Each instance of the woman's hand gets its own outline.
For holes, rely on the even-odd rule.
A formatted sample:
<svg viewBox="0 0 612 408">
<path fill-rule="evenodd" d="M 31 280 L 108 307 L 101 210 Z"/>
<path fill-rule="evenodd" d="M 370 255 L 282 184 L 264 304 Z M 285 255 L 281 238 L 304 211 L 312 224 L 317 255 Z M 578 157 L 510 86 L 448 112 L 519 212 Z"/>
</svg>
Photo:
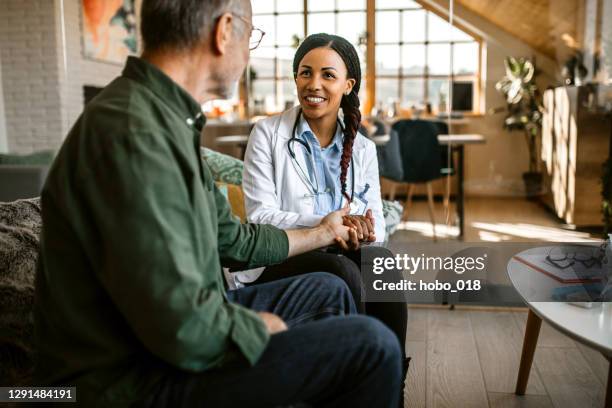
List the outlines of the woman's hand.
<svg viewBox="0 0 612 408">
<path fill-rule="evenodd" d="M 373 242 L 376 240 L 375 231 L 375 222 L 371 210 L 368 210 L 365 216 L 355 215 L 345 215 L 343 218 L 343 224 L 348 227 L 355 229 L 358 240 L 362 242 Z"/>
</svg>

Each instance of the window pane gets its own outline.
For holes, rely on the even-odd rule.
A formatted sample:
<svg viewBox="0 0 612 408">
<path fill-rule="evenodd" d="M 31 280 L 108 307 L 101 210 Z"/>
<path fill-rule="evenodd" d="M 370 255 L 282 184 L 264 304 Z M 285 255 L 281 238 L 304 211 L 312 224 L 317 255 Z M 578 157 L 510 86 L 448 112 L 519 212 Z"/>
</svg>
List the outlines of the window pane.
<svg viewBox="0 0 612 408">
<path fill-rule="evenodd" d="M 428 37 L 429 41 L 448 41 L 452 40 L 451 26 L 447 21 L 436 15 L 430 12 L 428 14 Z"/>
<path fill-rule="evenodd" d="M 401 105 L 407 108 L 420 105 L 424 100 L 424 79 L 402 79 L 402 96 Z"/>
<path fill-rule="evenodd" d="M 385 78 L 376 78 L 376 95 L 377 103 L 380 102 L 383 106 L 387 106 L 391 104 L 399 99 L 399 92 L 398 79 L 396 78 L 389 79 Z"/>
<path fill-rule="evenodd" d="M 320 13 L 315 14 L 308 14 L 308 34 L 322 33 L 335 34 L 335 19 L 333 13 Z"/>
<path fill-rule="evenodd" d="M 366 47 L 364 46 L 355 45 L 356 50 L 359 57 L 360 64 L 362 75 L 362 77 L 365 77 L 367 68 L 365 50 L 366 52 Z"/>
<path fill-rule="evenodd" d="M 295 53 L 295 49 L 288 47 L 280 47 L 277 49 L 278 63 L 278 75 L 280 78 L 289 79 L 293 80 L 293 71 L 292 67 L 293 59 Z"/>
<path fill-rule="evenodd" d="M 289 81 L 283 81 L 279 82 L 279 88 L 280 94 L 278 99 L 279 103 L 278 106 L 280 110 L 285 110 L 290 108 L 297 104 L 297 95 L 294 81 L 293 80 Z"/>
<path fill-rule="evenodd" d="M 366 99 L 366 91 L 367 89 L 365 77 L 365 76 L 362 71 L 362 80 L 360 85 L 360 89 L 358 93 L 358 96 L 360 100 L 362 110 L 363 106 Z"/>
<path fill-rule="evenodd" d="M 402 70 L 404 75 L 420 75 L 424 74 L 425 66 L 425 45 L 403 45 L 402 48 Z"/>
<path fill-rule="evenodd" d="M 391 11 L 387 11 L 383 12 L 376 12 L 376 42 L 392 42 L 396 43 L 400 41 L 399 26 L 399 12 Z"/>
<path fill-rule="evenodd" d="M 273 13 L 274 11 L 274 1 L 270 0 L 251 0 L 253 14 L 268 13 Z"/>
<path fill-rule="evenodd" d="M 403 22 L 402 27 L 403 31 L 402 36 L 404 42 L 408 42 L 425 41 L 425 11 L 421 10 L 415 11 L 407 11 L 403 12 L 402 19 Z"/>
<path fill-rule="evenodd" d="M 303 12 L 303 1 L 299 1 L 293 0 L 294 1 L 280 0 L 276 0 L 276 4 L 277 12 Z M 272 0 L 264 0 L 273 3 L 275 2 Z"/>
<path fill-rule="evenodd" d="M 276 110 L 274 80 L 256 80 L 252 82 L 253 87 L 252 92 L 252 96 L 254 104 L 254 109 L 256 113 L 275 112 Z"/>
<path fill-rule="evenodd" d="M 448 75 L 450 72 L 450 44 L 431 44 L 428 48 L 428 68 L 429 74 L 436 75 Z"/>
<path fill-rule="evenodd" d="M 377 45 L 376 48 L 376 75 L 399 75 L 400 59 L 400 47 L 397 45 Z"/>
<path fill-rule="evenodd" d="M 253 15 L 253 25 L 258 28 L 262 29 L 265 33 L 260 44 L 260 47 L 270 46 L 274 46 L 275 40 L 275 30 L 274 15 Z"/>
<path fill-rule="evenodd" d="M 324 11 L 333 10 L 334 8 L 334 1 L 332 0 L 308 0 L 308 10 L 311 11 Z M 282 0 L 285 1 L 287 0 Z"/>
<path fill-rule="evenodd" d="M 259 47 L 252 51 L 250 55 L 250 64 L 251 70 L 254 74 L 256 78 L 274 78 L 274 61 L 275 49 L 270 47 Z"/>
<path fill-rule="evenodd" d="M 277 15 L 277 45 L 290 45 L 294 43 L 294 37 L 296 36 L 301 39 L 303 36 L 304 31 L 303 22 L 303 16 L 300 14 L 293 15 Z"/>
<path fill-rule="evenodd" d="M 432 109 L 439 112 L 443 112 L 447 110 L 446 105 L 448 101 L 448 87 L 449 79 L 430 79 L 428 83 L 428 101 L 432 104 Z"/>
<path fill-rule="evenodd" d="M 339 10 L 366 10 L 366 0 L 337 0 L 337 6 Z M 329 1 L 331 4 L 331 0 Z"/>
<path fill-rule="evenodd" d="M 359 37 L 366 34 L 366 12 L 344 12 L 338 14 L 338 27 L 337 34 L 348 40 L 355 45 L 359 43 Z"/>
<path fill-rule="evenodd" d="M 395 8 L 399 9 L 404 8 L 422 8 L 419 4 L 414 1 L 410 0 L 376 0 L 376 9 Z"/>
<path fill-rule="evenodd" d="M 453 57 L 454 65 L 453 69 L 455 74 L 474 74 L 478 72 L 479 51 L 479 47 L 478 43 L 460 43 L 454 45 Z"/>
<path fill-rule="evenodd" d="M 450 25 L 448 21 L 430 12 L 428 14 L 429 24 L 428 29 L 429 41 L 467 41 L 474 40 L 473 38 L 456 27 Z"/>
</svg>

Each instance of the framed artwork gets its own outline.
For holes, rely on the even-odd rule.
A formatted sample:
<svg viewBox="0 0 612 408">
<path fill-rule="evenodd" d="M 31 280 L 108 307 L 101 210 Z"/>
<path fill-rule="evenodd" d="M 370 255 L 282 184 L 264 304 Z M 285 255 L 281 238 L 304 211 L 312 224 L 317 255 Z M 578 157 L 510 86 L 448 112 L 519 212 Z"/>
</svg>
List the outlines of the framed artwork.
<svg viewBox="0 0 612 408">
<path fill-rule="evenodd" d="M 135 0 L 81 0 L 82 12 L 82 33 L 83 53 L 85 58 L 112 63 L 123 64 L 128 56 L 137 52 L 137 33 L 135 7 Z"/>
</svg>

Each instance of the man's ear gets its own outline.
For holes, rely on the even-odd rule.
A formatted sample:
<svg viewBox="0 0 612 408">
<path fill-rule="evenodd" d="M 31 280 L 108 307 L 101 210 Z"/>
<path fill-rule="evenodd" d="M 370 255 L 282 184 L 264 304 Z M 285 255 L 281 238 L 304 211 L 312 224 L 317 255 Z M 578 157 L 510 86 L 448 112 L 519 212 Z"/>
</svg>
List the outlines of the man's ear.
<svg viewBox="0 0 612 408">
<path fill-rule="evenodd" d="M 233 15 L 230 13 L 225 13 L 219 17 L 215 26 L 212 32 L 212 46 L 213 52 L 217 53 L 222 55 L 227 53 L 230 50 L 228 48 L 231 42 L 233 26 Z"/>
</svg>

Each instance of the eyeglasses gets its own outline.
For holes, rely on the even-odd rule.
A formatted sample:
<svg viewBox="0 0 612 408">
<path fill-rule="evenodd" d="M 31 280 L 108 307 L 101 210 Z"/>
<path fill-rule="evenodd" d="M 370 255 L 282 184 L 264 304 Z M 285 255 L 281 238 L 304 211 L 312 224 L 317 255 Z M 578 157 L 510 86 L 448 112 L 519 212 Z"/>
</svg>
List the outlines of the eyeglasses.
<svg viewBox="0 0 612 408">
<path fill-rule="evenodd" d="M 264 31 L 252 25 L 252 23 L 247 19 L 245 17 L 238 14 L 232 13 L 235 16 L 239 18 L 252 28 L 251 29 L 249 44 L 249 50 L 253 50 L 257 48 L 260 44 L 262 40 L 265 33 Z"/>
<path fill-rule="evenodd" d="M 605 251 L 606 242 L 597 248 L 587 247 L 570 249 L 561 247 L 552 247 L 546 258 L 546 260 L 556 267 L 561 269 L 565 269 L 577 264 L 582 264 L 583 267 L 587 268 L 591 268 L 595 266 L 601 267 L 608 262 Z"/>
</svg>

